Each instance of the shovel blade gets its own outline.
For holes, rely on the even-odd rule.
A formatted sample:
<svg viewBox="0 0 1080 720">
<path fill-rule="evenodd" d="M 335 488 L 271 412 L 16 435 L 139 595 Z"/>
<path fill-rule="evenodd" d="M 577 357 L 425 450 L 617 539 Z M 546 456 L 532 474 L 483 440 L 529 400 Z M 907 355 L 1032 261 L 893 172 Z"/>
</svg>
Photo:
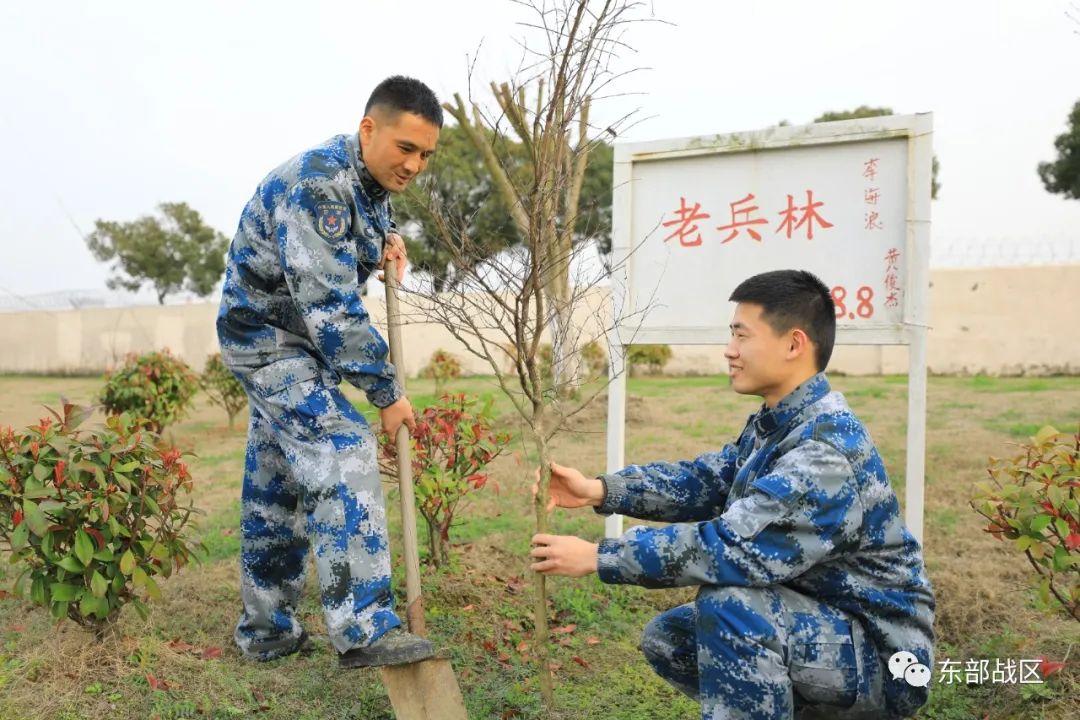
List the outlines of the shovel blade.
<svg viewBox="0 0 1080 720">
<path fill-rule="evenodd" d="M 443 658 L 435 658 L 405 665 L 385 666 L 380 669 L 383 682 L 392 704 L 397 720 L 468 720 L 462 695 L 449 659 Z"/>
</svg>

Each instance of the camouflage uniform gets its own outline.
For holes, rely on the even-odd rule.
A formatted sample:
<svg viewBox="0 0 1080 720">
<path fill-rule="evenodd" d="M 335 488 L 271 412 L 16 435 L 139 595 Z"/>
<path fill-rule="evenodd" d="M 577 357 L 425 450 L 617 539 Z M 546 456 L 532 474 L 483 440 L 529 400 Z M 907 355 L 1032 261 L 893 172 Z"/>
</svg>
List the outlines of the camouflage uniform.
<svg viewBox="0 0 1080 720">
<path fill-rule="evenodd" d="M 637 584 L 647 587 L 700 586 L 696 601 L 667 611 L 648 623 L 642 641 L 643 653 L 659 674 L 687 694 L 702 701 L 702 718 L 785 719 L 826 706 L 827 717 L 905 717 L 925 703 L 929 690 L 893 678 L 885 664 L 896 651 L 908 651 L 932 669 L 934 598 L 922 564 L 921 547 L 904 525 L 882 461 L 867 431 L 821 373 L 802 384 L 773 408 L 752 415 L 737 442 L 691 461 L 633 466 L 603 477 L 607 496 L 598 511 L 676 523 L 662 527 L 633 527 L 620 538 L 600 542 L 598 575 L 604 582 Z"/>
<path fill-rule="evenodd" d="M 235 633 L 236 644 L 251 658 L 270 659 L 296 650 L 303 634 L 295 613 L 303 586 L 309 542 L 313 542 L 326 623 L 333 646 L 340 652 L 368 645 L 401 622 L 393 612 L 385 509 L 377 467 L 376 441 L 364 418 L 337 389 L 342 378 L 364 390 L 370 402 L 382 409 L 403 396 L 383 339 L 371 324 L 361 299 L 361 289 L 381 259 L 386 234 L 392 227 L 388 193 L 375 182 L 363 163 L 357 135 L 341 135 L 284 163 L 264 179 L 244 210 L 230 250 L 217 327 L 224 360 L 246 386 L 251 410 L 242 499 L 241 563 L 243 612 Z"/>
</svg>

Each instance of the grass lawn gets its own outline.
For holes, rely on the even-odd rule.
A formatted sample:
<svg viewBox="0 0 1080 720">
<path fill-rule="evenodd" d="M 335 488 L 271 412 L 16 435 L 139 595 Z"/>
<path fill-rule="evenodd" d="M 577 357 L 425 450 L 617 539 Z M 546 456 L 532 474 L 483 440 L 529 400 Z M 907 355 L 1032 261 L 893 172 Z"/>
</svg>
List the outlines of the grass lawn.
<svg viewBox="0 0 1080 720">
<path fill-rule="evenodd" d="M 131 608 L 123 610 L 120 636 L 99 645 L 72 623 L 53 624 L 45 611 L 0 592 L 0 720 L 100 718 L 279 718 L 291 720 L 393 718 L 389 703 L 375 671 L 340 671 L 325 635 L 313 577 L 299 613 L 317 641 L 317 652 L 264 664 L 243 661 L 230 638 L 238 612 L 239 501 L 245 434 L 226 430 L 224 413 L 199 397 L 188 419 L 165 431 L 179 446 L 194 453 L 195 503 L 203 512 L 197 532 L 210 550 L 205 560 L 162 583 L 163 598 L 144 622 Z M 1059 661 L 1080 639 L 1080 624 L 1033 610 L 1027 561 L 980 530 L 979 517 L 966 505 L 974 483 L 984 478 L 986 461 L 1047 423 L 1071 430 L 1080 422 L 1080 378 L 974 378 L 930 378 L 927 442 L 926 563 L 937 594 L 937 659 L 970 660 L 1048 657 Z M 493 464 L 497 490 L 490 484 L 461 515 L 450 568 L 424 572 L 428 622 L 437 641 L 451 649 L 472 718 L 539 718 L 538 690 L 525 644 L 532 626 L 527 550 L 532 525 L 530 449 L 517 442 Z M 550 582 L 556 644 L 557 718 L 667 719 L 697 717 L 697 706 L 654 676 L 636 648 L 641 627 L 658 611 L 691 598 L 691 590 L 653 591 L 557 578 Z M 730 391 L 725 377 L 631 378 L 627 414 L 627 462 L 687 458 L 729 442 L 758 403 Z M 1069 665 L 1045 684 L 940 684 L 936 667 L 931 700 L 918 717 L 944 720 L 1080 717 L 1080 647 L 1073 647 Z M 907 380 L 903 377 L 837 378 L 832 381 L 870 428 L 903 503 Z M 61 395 L 87 403 L 100 385 L 100 379 L 1 376 L 0 425 L 24 426 L 43 415 L 42 404 L 57 405 Z M 557 460 L 593 474 L 604 470 L 606 407 L 597 404 L 574 418 L 572 427 L 554 440 Z M 516 431 L 510 407 L 490 378 L 467 378 L 448 389 L 493 397 L 500 424 Z M 603 521 L 592 513 L 554 513 L 552 530 L 600 539 Z M 432 381 L 412 380 L 413 403 L 420 406 L 432 398 Z M 0 559 L 0 589 L 10 589 L 16 570 Z M 396 495 L 389 484 L 392 538 L 398 537 Z M 395 589 L 404 595 L 400 564 L 395 557 Z M 360 393 L 349 388 L 348 395 L 373 418 Z"/>
</svg>

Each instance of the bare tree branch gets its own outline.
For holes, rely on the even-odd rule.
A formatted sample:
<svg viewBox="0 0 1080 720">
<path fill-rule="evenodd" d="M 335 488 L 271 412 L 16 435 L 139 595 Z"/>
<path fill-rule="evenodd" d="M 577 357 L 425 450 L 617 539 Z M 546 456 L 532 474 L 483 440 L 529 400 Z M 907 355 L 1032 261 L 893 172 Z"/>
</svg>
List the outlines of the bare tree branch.
<svg viewBox="0 0 1080 720">
<path fill-rule="evenodd" d="M 592 148 L 606 137 L 616 137 L 636 113 L 630 113 L 599 129 L 589 124 L 599 95 L 614 96 L 613 86 L 632 72 L 616 69 L 619 52 L 634 51 L 626 38 L 643 3 L 631 0 L 513 0 L 532 14 L 522 26 L 541 35 L 539 44 L 519 43 L 523 53 L 516 77 L 489 85 L 493 106 L 473 100 L 470 64 L 468 101 L 457 92 L 444 106 L 477 150 L 520 235 L 521 244 L 494 257 L 469 233 L 467 219 L 443 206 L 434 194 L 418 196 L 442 250 L 452 259 L 453 280 L 437 293 L 434 284 L 401 295 L 417 320 L 442 325 L 467 351 L 485 363 L 521 418 L 541 461 L 541 480 L 534 507 L 538 532 L 546 531 L 550 451 L 550 442 L 564 425 L 605 390 L 610 379 L 585 376 L 578 349 L 603 341 L 628 326 L 634 316 L 615 317 L 598 286 L 606 277 L 571 276 L 572 267 L 590 247 L 577 232 L 582 187 Z M 552 703 L 552 683 L 547 660 L 547 612 L 544 576 L 535 577 L 535 654 L 541 666 L 540 685 L 546 706 Z M 518 139 L 525 154 L 512 153 L 510 133 Z M 546 367 L 544 343 L 551 343 L 551 368 Z M 620 258 L 608 272 L 621 270 L 629 256 Z M 635 308 L 638 319 L 649 309 Z"/>
</svg>

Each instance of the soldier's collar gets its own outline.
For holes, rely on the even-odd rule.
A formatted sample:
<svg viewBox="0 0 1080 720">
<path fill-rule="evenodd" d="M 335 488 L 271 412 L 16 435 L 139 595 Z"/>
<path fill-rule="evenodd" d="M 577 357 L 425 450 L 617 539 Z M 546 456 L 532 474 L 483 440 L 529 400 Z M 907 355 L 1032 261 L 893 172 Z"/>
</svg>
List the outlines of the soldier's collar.
<svg viewBox="0 0 1080 720">
<path fill-rule="evenodd" d="M 371 174 L 363 159 L 358 133 L 353 133 L 348 136 L 347 143 L 350 149 L 350 157 L 359 178 L 362 188 L 369 198 L 374 201 L 381 201 L 387 197 L 389 192 L 379 184 Z"/>
<path fill-rule="evenodd" d="M 754 421 L 755 428 L 758 434 L 762 436 L 768 435 L 785 426 L 810 405 L 816 402 L 830 392 L 831 387 L 824 373 L 818 373 L 801 384 L 785 397 L 773 408 L 763 407 Z"/>
</svg>

